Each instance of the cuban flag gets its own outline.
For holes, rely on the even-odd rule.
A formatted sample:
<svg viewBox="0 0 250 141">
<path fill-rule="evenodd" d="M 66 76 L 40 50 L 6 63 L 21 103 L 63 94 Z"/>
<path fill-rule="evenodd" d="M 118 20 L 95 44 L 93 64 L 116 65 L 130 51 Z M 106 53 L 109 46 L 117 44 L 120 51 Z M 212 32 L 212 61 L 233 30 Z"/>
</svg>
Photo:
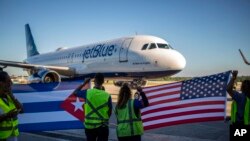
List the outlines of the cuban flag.
<svg viewBox="0 0 250 141">
<path fill-rule="evenodd" d="M 13 85 L 13 93 L 19 101 L 23 104 L 24 108 L 24 114 L 19 114 L 18 118 L 19 122 L 19 128 L 21 132 L 26 132 L 47 131 L 52 130 L 75 129 L 84 129 L 82 121 L 84 120 L 84 114 L 83 109 L 84 99 L 76 97 L 72 94 L 74 90 L 82 83 L 75 81 L 73 82 L 50 83 L 46 84 L 28 84 L 22 85 L 24 84 Z M 90 88 L 90 83 L 87 83 L 84 88 L 86 89 Z"/>
</svg>

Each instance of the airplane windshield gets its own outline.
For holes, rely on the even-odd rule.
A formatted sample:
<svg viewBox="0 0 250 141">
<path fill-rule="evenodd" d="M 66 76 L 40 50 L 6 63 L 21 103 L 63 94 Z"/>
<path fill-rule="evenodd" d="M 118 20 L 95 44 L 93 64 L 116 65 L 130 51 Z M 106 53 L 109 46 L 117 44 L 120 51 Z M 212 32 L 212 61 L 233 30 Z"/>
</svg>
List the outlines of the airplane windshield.
<svg viewBox="0 0 250 141">
<path fill-rule="evenodd" d="M 158 44 L 158 48 L 168 49 L 172 49 L 172 47 L 170 45 L 166 44 L 158 43 L 157 46 Z"/>
<path fill-rule="evenodd" d="M 148 48 L 151 49 L 157 48 L 156 44 L 155 43 L 151 43 L 150 47 Z"/>
<path fill-rule="evenodd" d="M 148 45 L 149 44 L 144 44 L 141 50 L 146 50 Z"/>
</svg>

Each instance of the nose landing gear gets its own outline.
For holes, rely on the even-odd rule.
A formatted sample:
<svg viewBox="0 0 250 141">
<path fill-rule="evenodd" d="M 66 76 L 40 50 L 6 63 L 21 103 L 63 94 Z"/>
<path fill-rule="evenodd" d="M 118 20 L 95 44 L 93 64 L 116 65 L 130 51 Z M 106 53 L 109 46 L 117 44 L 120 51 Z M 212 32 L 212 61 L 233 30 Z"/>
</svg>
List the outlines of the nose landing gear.
<svg viewBox="0 0 250 141">
<path fill-rule="evenodd" d="M 114 81 L 114 85 L 120 87 L 125 83 L 127 83 L 132 89 L 136 89 L 138 87 L 142 87 L 146 85 L 147 83 L 147 81 L 146 80 L 138 79 L 134 79 L 131 81 Z"/>
</svg>

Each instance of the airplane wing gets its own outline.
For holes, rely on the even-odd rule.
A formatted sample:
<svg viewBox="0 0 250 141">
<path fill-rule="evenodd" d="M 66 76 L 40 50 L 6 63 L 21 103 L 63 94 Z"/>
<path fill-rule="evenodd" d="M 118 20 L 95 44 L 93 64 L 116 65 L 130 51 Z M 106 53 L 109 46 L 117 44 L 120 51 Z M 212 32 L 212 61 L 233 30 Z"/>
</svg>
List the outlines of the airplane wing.
<svg viewBox="0 0 250 141">
<path fill-rule="evenodd" d="M 42 65 L 35 64 L 31 64 L 20 62 L 12 61 L 0 60 L 0 66 L 6 67 L 8 66 L 21 68 L 28 69 L 35 69 L 39 70 L 40 69 L 45 69 L 43 68 L 53 70 L 59 72 L 64 72 L 64 71 L 68 73 L 68 74 L 72 73 L 72 74 L 74 73 L 74 69 L 69 67 L 58 66 Z"/>
<path fill-rule="evenodd" d="M 241 50 L 239 48 L 239 51 L 244 61 L 247 65 L 250 65 L 250 64 L 245 57 Z"/>
</svg>

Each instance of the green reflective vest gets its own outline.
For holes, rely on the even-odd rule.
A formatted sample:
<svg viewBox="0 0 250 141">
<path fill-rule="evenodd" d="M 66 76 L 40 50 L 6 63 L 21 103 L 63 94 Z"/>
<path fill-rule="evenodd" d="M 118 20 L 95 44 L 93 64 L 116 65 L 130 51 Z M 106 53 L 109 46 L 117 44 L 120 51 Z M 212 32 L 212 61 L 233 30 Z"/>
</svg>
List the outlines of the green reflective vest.
<svg viewBox="0 0 250 141">
<path fill-rule="evenodd" d="M 86 129 L 91 129 L 100 127 L 102 125 L 108 125 L 109 117 L 109 108 L 108 103 L 110 95 L 106 92 L 102 90 L 97 89 L 93 88 L 95 89 L 91 89 L 87 90 L 86 101 L 84 105 L 85 117 L 84 125 Z"/>
<path fill-rule="evenodd" d="M 246 97 L 246 101 L 244 113 L 244 125 L 250 125 L 250 115 L 249 117 L 250 111 L 250 101 L 248 97 Z M 238 117 L 236 117 L 237 111 L 237 103 L 233 100 L 231 107 L 231 124 L 235 123 L 236 122 L 236 118 Z"/>
<path fill-rule="evenodd" d="M 249 117 L 250 111 L 250 100 L 247 96 L 246 103 L 244 113 L 244 124 L 246 125 L 250 125 L 250 115 Z"/>
<path fill-rule="evenodd" d="M 124 137 L 129 136 L 142 135 L 143 133 L 143 127 L 141 119 L 141 115 L 139 113 L 139 117 L 136 116 L 134 109 L 134 100 L 129 100 L 124 108 L 121 109 L 117 108 L 116 107 L 117 123 L 118 125 L 116 129 L 118 138 L 119 137 Z"/>
<path fill-rule="evenodd" d="M 12 136 L 17 136 L 19 135 L 18 126 L 18 122 L 17 117 L 15 118 L 7 119 L 4 121 L 0 122 L 0 139 L 6 139 Z M 15 107 L 14 103 L 9 96 L 7 96 L 8 102 L 9 102 L 8 104 L 10 105 L 8 105 L 4 102 L 2 98 L 0 98 L 0 108 L 5 112 L 3 113 L 8 113 L 10 111 L 17 108 Z"/>
<path fill-rule="evenodd" d="M 237 108 L 237 104 L 233 99 L 231 106 L 231 124 L 235 123 L 236 121 Z"/>
</svg>

